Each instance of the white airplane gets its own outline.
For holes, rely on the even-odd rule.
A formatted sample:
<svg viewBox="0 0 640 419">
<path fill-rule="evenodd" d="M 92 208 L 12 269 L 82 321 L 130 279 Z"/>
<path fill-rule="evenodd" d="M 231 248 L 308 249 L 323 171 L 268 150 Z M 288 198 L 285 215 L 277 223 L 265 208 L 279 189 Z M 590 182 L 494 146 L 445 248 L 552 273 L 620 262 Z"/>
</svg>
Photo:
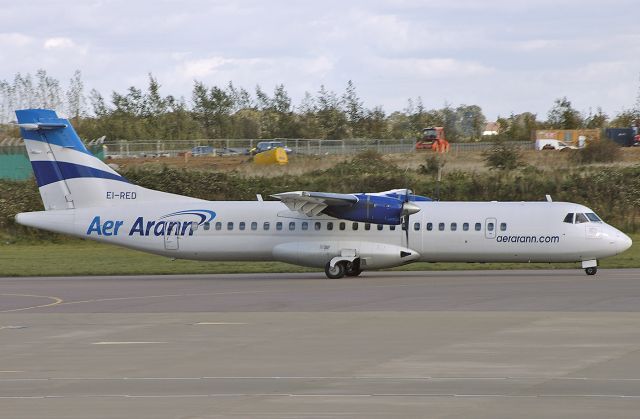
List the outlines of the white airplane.
<svg viewBox="0 0 640 419">
<path fill-rule="evenodd" d="M 89 152 L 66 119 L 61 119 L 51 110 L 28 109 L 15 111 L 46 211 L 19 213 L 15 220 L 23 225 L 127 247 L 173 258 L 214 261 L 280 261 L 305 266 L 323 268 L 329 278 L 358 275 L 364 270 L 387 268 L 415 262 L 580 262 L 588 275 L 597 273 L 597 260 L 624 252 L 633 243 L 628 236 L 602 221 L 591 209 L 579 204 L 560 202 L 436 202 L 401 189 L 378 193 L 341 194 L 299 191 L 273 195 L 276 201 L 209 201 L 147 189 L 131 183 Z"/>
</svg>

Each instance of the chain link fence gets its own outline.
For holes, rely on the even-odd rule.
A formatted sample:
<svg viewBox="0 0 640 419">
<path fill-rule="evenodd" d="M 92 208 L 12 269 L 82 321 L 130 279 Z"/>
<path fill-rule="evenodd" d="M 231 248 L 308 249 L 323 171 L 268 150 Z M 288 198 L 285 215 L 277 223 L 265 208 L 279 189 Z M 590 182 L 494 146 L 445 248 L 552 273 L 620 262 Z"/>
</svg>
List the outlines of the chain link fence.
<svg viewBox="0 0 640 419">
<path fill-rule="evenodd" d="M 114 158 L 137 157 L 166 157 L 181 156 L 188 152 L 196 154 L 229 155 L 242 155 L 247 154 L 259 143 L 277 141 L 291 149 L 293 153 L 305 155 L 351 155 L 364 151 L 373 150 L 383 154 L 415 152 L 415 140 L 407 139 L 403 140 L 375 139 L 330 140 L 312 139 L 280 139 L 272 140 L 250 139 L 201 139 L 195 140 L 170 142 L 158 140 L 154 141 L 121 141 L 105 142 L 107 149 L 107 157 Z M 482 142 L 484 143 L 451 143 L 450 153 L 478 152 L 489 149 L 494 143 Z M 509 145 L 523 149 L 534 149 L 534 143 L 529 141 L 522 142 L 507 142 Z"/>
</svg>

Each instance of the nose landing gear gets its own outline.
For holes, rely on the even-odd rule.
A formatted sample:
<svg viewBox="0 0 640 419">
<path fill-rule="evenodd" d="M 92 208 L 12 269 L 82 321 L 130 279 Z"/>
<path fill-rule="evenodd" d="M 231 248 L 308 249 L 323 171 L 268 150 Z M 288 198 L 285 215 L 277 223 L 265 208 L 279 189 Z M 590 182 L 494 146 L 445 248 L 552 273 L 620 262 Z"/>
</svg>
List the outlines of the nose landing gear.
<svg viewBox="0 0 640 419">
<path fill-rule="evenodd" d="M 590 260 L 582 261 L 582 267 L 585 271 L 586 274 L 590 276 L 596 274 L 597 272 L 597 260 L 593 259 L 595 260 Z"/>
</svg>

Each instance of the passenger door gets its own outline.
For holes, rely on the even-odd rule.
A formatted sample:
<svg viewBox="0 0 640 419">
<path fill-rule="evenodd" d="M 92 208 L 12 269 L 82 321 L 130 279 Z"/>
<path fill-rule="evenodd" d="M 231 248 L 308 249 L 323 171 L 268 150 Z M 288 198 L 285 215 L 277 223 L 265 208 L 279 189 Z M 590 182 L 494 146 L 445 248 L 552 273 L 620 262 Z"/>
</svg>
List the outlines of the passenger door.
<svg viewBox="0 0 640 419">
<path fill-rule="evenodd" d="M 497 221 L 496 218 L 487 218 L 485 221 L 485 237 L 488 239 L 494 239 L 496 236 Z"/>
</svg>

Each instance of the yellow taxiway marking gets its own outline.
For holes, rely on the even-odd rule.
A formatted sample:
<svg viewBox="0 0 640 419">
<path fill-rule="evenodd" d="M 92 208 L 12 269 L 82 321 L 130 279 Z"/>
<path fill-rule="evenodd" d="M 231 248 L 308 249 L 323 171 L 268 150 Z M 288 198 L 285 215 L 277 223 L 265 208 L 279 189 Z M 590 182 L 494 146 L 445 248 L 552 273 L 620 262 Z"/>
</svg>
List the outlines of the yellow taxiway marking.
<svg viewBox="0 0 640 419">
<path fill-rule="evenodd" d="M 28 294 L 0 294 L 0 296 L 24 297 L 37 298 L 45 298 L 53 301 L 47 304 L 44 304 L 33 306 L 19 308 L 4 310 L 0 310 L 0 313 L 4 313 L 15 312 L 39 308 L 55 306 L 63 303 L 63 299 L 53 296 L 34 295 Z"/>
</svg>

